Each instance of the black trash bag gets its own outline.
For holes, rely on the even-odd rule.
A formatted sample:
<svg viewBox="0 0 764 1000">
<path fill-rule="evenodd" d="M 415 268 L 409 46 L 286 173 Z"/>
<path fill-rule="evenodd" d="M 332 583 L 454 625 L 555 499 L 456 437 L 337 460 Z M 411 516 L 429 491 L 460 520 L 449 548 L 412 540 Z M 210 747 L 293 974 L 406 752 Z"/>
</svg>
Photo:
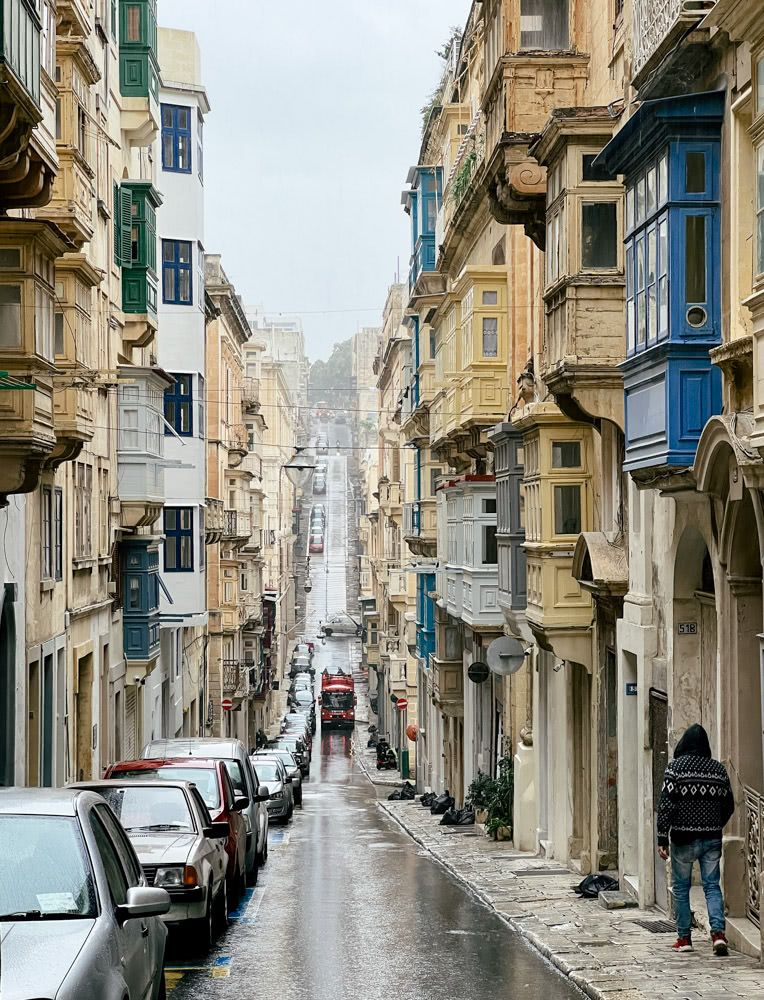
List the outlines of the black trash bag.
<svg viewBox="0 0 764 1000">
<path fill-rule="evenodd" d="M 410 782 L 406 781 L 400 790 L 400 800 L 413 800 L 415 797 L 415 788 Z"/>
<path fill-rule="evenodd" d="M 443 815 L 439 825 L 448 826 L 463 826 L 475 824 L 475 816 L 473 811 L 469 806 L 459 810 L 450 807 Z"/>
<path fill-rule="evenodd" d="M 575 887 L 574 891 L 583 898 L 597 898 L 600 892 L 605 891 L 613 891 L 619 889 L 619 882 L 615 879 L 607 875 L 601 874 L 590 874 L 583 879 L 578 886 Z"/>
<path fill-rule="evenodd" d="M 432 804 L 436 798 L 435 794 L 431 792 L 427 792 L 422 795 L 420 801 L 422 806 L 429 808 Z"/>
<path fill-rule="evenodd" d="M 431 814 L 436 815 L 443 815 L 446 811 L 454 806 L 455 802 L 454 798 L 446 791 L 441 795 L 436 797 L 430 808 Z"/>
<path fill-rule="evenodd" d="M 396 789 L 387 796 L 388 801 L 399 801 L 402 797 L 401 793 L 401 789 Z"/>
</svg>

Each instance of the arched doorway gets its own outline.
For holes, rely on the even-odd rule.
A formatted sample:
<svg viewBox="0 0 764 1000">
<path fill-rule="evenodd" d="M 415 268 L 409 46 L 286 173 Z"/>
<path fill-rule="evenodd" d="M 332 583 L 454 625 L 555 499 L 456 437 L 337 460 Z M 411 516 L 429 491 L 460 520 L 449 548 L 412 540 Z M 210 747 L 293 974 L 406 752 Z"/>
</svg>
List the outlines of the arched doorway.
<svg viewBox="0 0 764 1000">
<path fill-rule="evenodd" d="M 6 588 L 4 594 L 0 594 L 0 672 L 0 786 L 12 786 L 15 782 L 15 694 L 16 682 L 15 671 L 16 639 L 15 616 L 13 605 Z"/>
</svg>

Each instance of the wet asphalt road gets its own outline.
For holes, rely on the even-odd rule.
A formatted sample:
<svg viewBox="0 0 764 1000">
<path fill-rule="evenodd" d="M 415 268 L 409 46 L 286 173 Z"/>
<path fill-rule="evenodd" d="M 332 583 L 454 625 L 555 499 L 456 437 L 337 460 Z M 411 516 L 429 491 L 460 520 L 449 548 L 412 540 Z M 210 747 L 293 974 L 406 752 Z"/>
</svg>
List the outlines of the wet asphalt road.
<svg viewBox="0 0 764 1000">
<path fill-rule="evenodd" d="M 245 1000 L 476 1000 L 484 998 L 511 1000 L 561 1000 L 581 996 L 492 913 L 469 894 L 375 806 L 377 791 L 353 761 L 350 735 L 334 732 L 322 736 L 320 730 L 314 744 L 310 781 L 304 785 L 304 805 L 288 827 L 271 827 L 268 864 L 261 870 L 258 886 L 247 894 L 210 955 L 198 960 L 186 958 L 175 944 L 168 957 L 168 986 L 172 1000 L 234 998 Z M 327 506 L 326 552 L 311 559 L 312 590 L 306 605 L 305 637 L 315 637 L 319 620 L 345 609 L 348 489 L 345 456 L 329 455 L 326 497 L 316 497 Z M 357 639 L 331 638 L 316 647 L 317 680 L 324 667 L 354 669 L 361 658 Z M 366 717 L 366 697 L 359 691 L 359 718 Z M 366 742 L 365 726 L 357 726 L 358 739 Z M 336 435 L 330 433 L 330 451 Z"/>
<path fill-rule="evenodd" d="M 170 971 L 168 980 L 173 1000 L 234 997 L 291 1000 L 429 1000 L 494 998 L 552 1000 L 582 996 L 541 960 L 503 922 L 469 894 L 375 807 L 375 790 L 353 761 L 349 736 L 333 732 L 316 740 L 310 782 L 305 786 L 304 807 L 296 812 L 290 827 L 273 827 L 268 863 L 203 968 L 185 973 Z"/>
</svg>

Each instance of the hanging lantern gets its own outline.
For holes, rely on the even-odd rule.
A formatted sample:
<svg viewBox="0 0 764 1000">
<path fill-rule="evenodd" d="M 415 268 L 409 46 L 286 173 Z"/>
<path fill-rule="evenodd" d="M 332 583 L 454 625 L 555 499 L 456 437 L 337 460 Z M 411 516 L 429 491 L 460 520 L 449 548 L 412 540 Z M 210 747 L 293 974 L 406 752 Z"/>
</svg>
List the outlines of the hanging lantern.
<svg viewBox="0 0 764 1000">
<path fill-rule="evenodd" d="M 406 734 L 409 740 L 413 742 L 416 742 L 418 735 L 418 728 L 416 724 L 411 723 L 407 726 L 406 730 Z"/>
</svg>

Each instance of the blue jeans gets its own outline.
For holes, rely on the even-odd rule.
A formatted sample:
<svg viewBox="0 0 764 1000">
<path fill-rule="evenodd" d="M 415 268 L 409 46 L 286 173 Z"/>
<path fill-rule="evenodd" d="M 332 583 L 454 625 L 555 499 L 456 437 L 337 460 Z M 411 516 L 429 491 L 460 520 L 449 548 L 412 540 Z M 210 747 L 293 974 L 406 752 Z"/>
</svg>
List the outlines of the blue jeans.
<svg viewBox="0 0 764 1000">
<path fill-rule="evenodd" d="M 670 850 L 673 889 L 676 912 L 677 933 L 679 938 L 690 937 L 692 918 L 689 901 L 693 865 L 696 860 L 699 864 L 702 884 L 708 910 L 711 932 L 725 932 L 724 904 L 720 884 L 721 840 L 697 839 L 685 844 L 672 843 Z"/>
</svg>

